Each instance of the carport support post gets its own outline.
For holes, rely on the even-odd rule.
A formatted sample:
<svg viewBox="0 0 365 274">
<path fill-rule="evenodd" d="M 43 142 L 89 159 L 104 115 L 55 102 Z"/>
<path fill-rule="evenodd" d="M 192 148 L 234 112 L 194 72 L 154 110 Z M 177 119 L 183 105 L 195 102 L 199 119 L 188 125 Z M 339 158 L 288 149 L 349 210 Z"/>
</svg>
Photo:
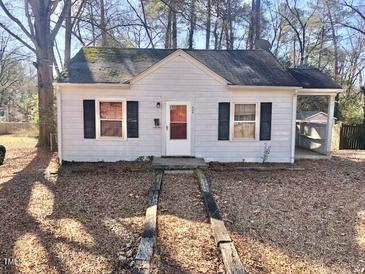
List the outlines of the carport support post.
<svg viewBox="0 0 365 274">
<path fill-rule="evenodd" d="M 332 137 L 332 133 L 334 121 L 334 111 L 335 101 L 335 97 L 334 95 L 330 95 L 329 97 L 328 108 L 327 128 L 326 149 L 326 154 L 329 155 L 331 154 Z"/>
<path fill-rule="evenodd" d="M 291 156 L 290 160 L 292 164 L 293 163 L 295 162 L 295 153 L 296 135 L 296 118 L 297 108 L 297 104 L 298 94 L 297 96 L 298 91 L 295 91 L 295 92 L 292 99 L 292 126 L 291 131 L 292 129 L 291 136 Z"/>
</svg>

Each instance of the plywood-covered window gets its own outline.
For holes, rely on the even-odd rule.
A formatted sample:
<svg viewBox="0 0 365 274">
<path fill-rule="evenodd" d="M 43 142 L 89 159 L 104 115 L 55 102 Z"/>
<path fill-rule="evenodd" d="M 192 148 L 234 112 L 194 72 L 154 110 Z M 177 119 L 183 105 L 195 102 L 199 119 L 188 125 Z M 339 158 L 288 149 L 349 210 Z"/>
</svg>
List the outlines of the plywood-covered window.
<svg viewBox="0 0 365 274">
<path fill-rule="evenodd" d="M 233 138 L 236 139 L 254 139 L 256 138 L 255 134 L 256 130 L 256 104 L 234 104 L 233 125 Z"/>
<path fill-rule="evenodd" d="M 123 137 L 123 102 L 99 102 L 100 132 L 100 137 Z"/>
</svg>

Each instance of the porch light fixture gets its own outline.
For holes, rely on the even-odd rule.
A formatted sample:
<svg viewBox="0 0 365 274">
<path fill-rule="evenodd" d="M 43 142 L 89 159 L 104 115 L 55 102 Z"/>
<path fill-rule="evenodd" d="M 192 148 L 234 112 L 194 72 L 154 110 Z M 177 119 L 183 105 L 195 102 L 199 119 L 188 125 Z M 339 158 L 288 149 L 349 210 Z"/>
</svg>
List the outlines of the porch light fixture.
<svg viewBox="0 0 365 274">
<path fill-rule="evenodd" d="M 156 103 L 156 108 L 160 108 L 161 107 L 161 103 L 159 102 Z"/>
</svg>

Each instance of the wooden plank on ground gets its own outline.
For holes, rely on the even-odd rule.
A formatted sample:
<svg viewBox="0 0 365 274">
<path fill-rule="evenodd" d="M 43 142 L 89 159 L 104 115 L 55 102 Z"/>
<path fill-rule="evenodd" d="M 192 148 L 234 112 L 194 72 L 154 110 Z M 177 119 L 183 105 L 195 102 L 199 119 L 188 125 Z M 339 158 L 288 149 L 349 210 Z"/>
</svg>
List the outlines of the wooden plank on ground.
<svg viewBox="0 0 365 274">
<path fill-rule="evenodd" d="M 216 245 L 219 246 L 220 243 L 225 242 L 230 242 L 232 241 L 230 236 L 225 226 L 223 221 L 211 218 L 210 221 L 213 232 Z"/>
<path fill-rule="evenodd" d="M 149 261 L 153 254 L 153 249 L 156 243 L 156 239 L 152 238 L 142 238 L 140 243 L 138 247 L 137 253 L 135 258 L 136 260 Z"/>
<path fill-rule="evenodd" d="M 148 207 L 146 211 L 144 226 L 140 243 L 138 247 L 137 253 L 135 257 L 135 266 L 132 272 L 136 274 L 149 273 L 151 267 L 150 265 L 156 243 L 157 219 L 157 208 L 159 195 L 160 193 L 163 176 L 163 172 L 156 172 L 154 180 L 149 193 L 148 202 Z"/>
<path fill-rule="evenodd" d="M 243 265 L 240 259 L 236 249 L 233 243 L 232 242 L 228 242 L 226 243 L 221 243 L 219 244 L 219 248 L 220 248 L 223 260 L 225 266 L 226 274 L 243 274 L 245 273 Z"/>
<path fill-rule="evenodd" d="M 209 184 L 207 178 L 201 170 L 196 170 L 195 173 L 198 179 L 203 196 L 206 208 L 210 221 L 216 245 L 220 249 L 227 274 L 243 274 L 245 273 L 243 265 L 241 261 L 233 243 L 221 217 L 218 206 L 209 188 Z"/>
</svg>

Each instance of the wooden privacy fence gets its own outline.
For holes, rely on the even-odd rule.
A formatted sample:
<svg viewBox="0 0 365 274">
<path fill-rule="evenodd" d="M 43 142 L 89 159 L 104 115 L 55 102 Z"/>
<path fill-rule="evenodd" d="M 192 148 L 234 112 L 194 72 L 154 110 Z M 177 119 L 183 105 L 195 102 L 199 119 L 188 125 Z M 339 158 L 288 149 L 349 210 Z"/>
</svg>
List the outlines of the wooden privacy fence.
<svg viewBox="0 0 365 274">
<path fill-rule="evenodd" d="M 340 135 L 340 149 L 364 149 L 365 151 L 365 124 L 349 125 L 347 125 L 343 124 L 341 128 Z"/>
</svg>

